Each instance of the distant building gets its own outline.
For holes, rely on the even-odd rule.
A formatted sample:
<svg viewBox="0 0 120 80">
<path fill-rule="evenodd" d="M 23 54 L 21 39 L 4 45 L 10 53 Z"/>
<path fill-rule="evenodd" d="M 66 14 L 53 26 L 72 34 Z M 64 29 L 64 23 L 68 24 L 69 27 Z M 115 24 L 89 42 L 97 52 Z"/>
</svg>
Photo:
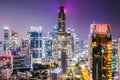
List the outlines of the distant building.
<svg viewBox="0 0 120 80">
<path fill-rule="evenodd" d="M 67 71 L 67 55 L 65 50 L 62 50 L 61 55 L 61 66 L 63 73 L 66 73 Z"/>
<path fill-rule="evenodd" d="M 4 54 L 4 42 L 2 41 L 0 41 L 0 56 L 3 56 Z"/>
<path fill-rule="evenodd" d="M 43 37 L 43 48 L 41 49 L 44 49 L 45 57 L 49 57 L 52 56 L 52 41 L 53 43 L 52 39 L 52 35 L 51 37 L 49 33 L 48 35 Z"/>
<path fill-rule="evenodd" d="M 68 28 L 67 28 L 66 32 L 71 34 L 71 38 L 72 48 L 72 57 L 73 57 L 77 54 L 78 55 L 79 54 L 81 49 L 80 42 L 80 36 L 76 33 L 74 29 Z"/>
<path fill-rule="evenodd" d="M 12 30 L 10 35 L 9 42 L 9 48 L 12 54 L 14 55 L 18 55 L 19 50 L 20 51 L 19 47 L 18 34 L 15 30 Z"/>
<path fill-rule="evenodd" d="M 0 56 L 0 79 L 3 80 L 9 80 L 10 76 L 11 77 L 13 70 L 13 60 L 12 56 Z"/>
<path fill-rule="evenodd" d="M 9 32 L 9 28 L 8 27 L 4 27 L 4 55 L 7 55 L 8 47 L 9 49 L 9 43 L 8 45 L 9 41 L 9 37 L 10 33 Z"/>
<path fill-rule="evenodd" d="M 30 46 L 29 41 L 28 39 L 21 39 L 21 47 L 20 45 L 21 49 L 21 52 L 27 54 L 29 54 L 29 46 L 30 48 L 29 44 Z"/>
<path fill-rule="evenodd" d="M 31 58 L 32 60 L 30 53 L 29 55 L 27 54 L 28 55 L 23 55 L 13 56 L 13 70 L 22 70 L 27 71 L 25 70 L 30 70 L 32 68 L 31 64 L 32 66 Z"/>
<path fill-rule="evenodd" d="M 118 37 L 118 72 L 119 70 L 118 75 L 118 79 L 120 80 L 120 37 Z"/>
<path fill-rule="evenodd" d="M 42 51 L 43 46 L 41 45 L 43 44 L 42 39 L 42 27 L 31 27 L 31 30 L 27 33 L 29 34 L 30 46 L 30 52 L 32 55 L 32 57 L 38 59 L 36 58 L 40 58 L 44 57 L 44 53 Z"/>
<path fill-rule="evenodd" d="M 117 75 L 118 73 L 118 63 L 117 65 L 118 61 L 118 42 L 116 40 L 112 40 L 112 56 L 113 54 L 112 58 L 113 56 L 112 61 L 112 68 L 113 72 L 112 70 L 113 74 L 113 77 Z"/>
<path fill-rule="evenodd" d="M 62 74 L 62 69 L 60 68 L 56 68 L 52 70 L 51 69 L 51 74 L 52 80 L 60 80 L 60 78 Z"/>
</svg>

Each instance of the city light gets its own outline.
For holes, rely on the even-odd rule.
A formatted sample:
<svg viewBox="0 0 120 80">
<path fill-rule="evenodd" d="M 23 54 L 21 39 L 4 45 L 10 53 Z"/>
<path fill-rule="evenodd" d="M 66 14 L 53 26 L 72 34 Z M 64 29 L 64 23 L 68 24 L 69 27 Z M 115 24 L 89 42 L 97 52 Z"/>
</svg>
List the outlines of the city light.
<svg viewBox="0 0 120 80">
<path fill-rule="evenodd" d="M 4 37 L 3 38 L 0 42 L 0 80 L 118 80 L 120 77 L 120 37 L 117 38 L 119 39 L 113 39 L 112 35 L 113 37 L 112 29 L 114 33 L 115 31 L 110 27 L 114 26 L 110 23 L 111 24 L 102 23 L 98 22 L 98 23 L 94 22 L 89 26 L 90 28 L 88 36 L 88 39 L 84 40 L 82 40 L 81 32 L 83 32 L 88 33 L 85 31 L 80 31 L 79 29 L 83 30 L 82 29 L 82 25 L 81 24 L 77 17 L 79 17 L 78 15 L 72 16 L 68 16 L 72 14 L 68 14 L 70 13 L 75 13 L 74 9 L 75 11 L 76 6 L 73 6 L 73 10 L 71 7 L 71 12 L 67 12 L 67 14 L 66 15 L 65 0 L 62 0 L 64 3 L 58 2 L 60 3 L 59 8 L 58 14 L 56 14 L 57 21 L 55 21 L 51 24 L 49 24 L 49 19 L 50 18 L 54 18 L 52 14 L 46 13 L 44 13 L 44 12 L 46 8 L 42 10 L 36 10 L 36 6 L 32 8 L 34 13 L 36 13 L 36 15 L 34 15 L 35 19 L 34 21 L 34 18 L 27 18 L 33 21 L 29 24 L 35 24 L 31 26 L 26 26 L 30 29 L 25 29 L 24 36 L 22 36 L 21 31 L 19 26 L 17 28 L 13 27 L 7 27 L 6 25 L 0 35 L 2 39 L 2 35 Z M 43 14 L 50 15 L 50 17 L 49 18 L 47 15 L 47 20 L 45 21 L 46 16 L 42 16 L 38 23 L 37 22 L 37 17 L 38 19 L 40 14 L 41 15 L 45 15 Z M 9 22 L 9 25 L 16 26 L 16 24 L 17 20 L 13 25 L 12 22 L 12 18 L 11 21 L 6 20 L 6 22 Z M 25 23 L 21 21 L 22 16 L 18 17 L 19 25 L 20 25 Z M 76 27 L 73 27 L 77 25 L 78 24 L 74 24 L 71 22 L 78 22 L 80 26 Z M 28 17 L 32 16 L 32 11 L 31 14 L 28 10 L 29 14 Z M 37 6 L 38 9 L 44 7 Z M 78 19 L 76 20 L 70 17 L 73 17 Z M 5 21 L 1 21 L 2 26 L 4 22 Z M 76 12 L 80 10 L 76 8 Z M 39 27 L 39 23 L 44 26 L 40 26 Z M 47 28 L 44 24 L 48 24 Z M 25 13 L 27 12 L 27 8 L 24 12 Z M 9 14 L 7 14 L 8 19 L 9 18 Z M 57 22 L 57 25 L 56 23 L 53 27 L 53 24 Z M 37 13 L 41 12 L 38 16 Z M 86 26 L 83 27 L 87 30 Z M 2 13 L 3 12 L 6 14 L 3 9 Z M 25 17 L 24 20 L 28 20 Z M 75 20 L 73 21 L 69 20 L 71 19 Z M 102 20 L 106 23 L 107 21 Z M 11 10 L 12 13 L 12 11 L 10 8 L 8 11 Z M 91 9 L 87 11 L 92 11 Z M 26 22 L 26 25 L 30 25 L 28 24 Z M 55 19 L 50 19 L 50 20 L 54 20 Z M 81 17 L 81 21 L 82 23 L 82 19 Z M 48 23 L 46 22 L 48 19 Z M 84 19 L 86 19 L 85 16 Z M 70 22 L 69 24 L 67 23 Z"/>
</svg>

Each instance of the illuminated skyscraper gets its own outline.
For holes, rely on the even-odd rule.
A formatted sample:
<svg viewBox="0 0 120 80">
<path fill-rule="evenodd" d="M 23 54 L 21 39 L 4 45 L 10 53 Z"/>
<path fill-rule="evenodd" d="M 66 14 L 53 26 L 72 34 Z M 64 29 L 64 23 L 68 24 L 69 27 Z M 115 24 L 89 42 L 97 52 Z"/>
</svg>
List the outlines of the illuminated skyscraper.
<svg viewBox="0 0 120 80">
<path fill-rule="evenodd" d="M 90 45 L 92 46 L 90 46 L 92 50 L 91 52 L 92 52 L 91 54 L 92 58 L 91 56 L 92 71 L 92 79 L 95 80 L 112 80 L 112 39 L 111 34 L 112 36 L 111 29 L 111 28 L 109 24 L 91 24 L 91 30 L 90 34 L 92 34 L 88 36 L 90 36 L 89 39 L 92 39 Z"/>
<path fill-rule="evenodd" d="M 63 64 L 69 64 L 69 59 L 72 55 L 72 51 L 71 38 L 71 34 L 66 32 L 65 27 L 65 16 L 64 7 L 62 7 L 64 6 L 60 7 L 60 11 L 58 15 L 58 39 L 57 37 L 58 43 L 58 53 L 56 57 L 57 59 L 58 64 L 61 66 L 63 66 Z M 62 56 L 63 52 L 62 53 L 63 49 L 65 51 L 64 54 L 65 55 L 67 56 L 64 58 L 62 57 L 63 55 Z M 68 61 L 63 62 L 62 58 L 63 59 L 68 60 Z M 66 70 L 68 69 L 64 69 L 64 73 L 66 73 Z M 64 67 L 68 67 L 66 66 L 68 65 L 64 66 Z"/>
<path fill-rule="evenodd" d="M 8 27 L 4 27 L 4 55 L 7 55 L 8 46 L 10 46 L 8 44 L 9 40 L 9 36 L 10 32 L 9 34 L 9 28 Z"/>
<path fill-rule="evenodd" d="M 71 34 L 71 38 L 72 46 L 72 57 L 80 53 L 80 40 L 79 36 L 75 31 L 74 29 L 69 28 L 68 27 L 66 32 Z"/>
<path fill-rule="evenodd" d="M 26 54 L 30 53 L 29 52 L 29 40 L 27 39 L 21 39 L 21 52 L 25 53 Z"/>
<path fill-rule="evenodd" d="M 65 16 L 64 7 L 62 5 L 60 8 L 60 11 L 58 15 L 58 30 L 59 34 L 62 34 L 60 35 L 65 34 Z"/>
<path fill-rule="evenodd" d="M 56 25 L 53 29 L 53 35 L 52 39 L 53 37 L 52 42 L 52 56 L 54 57 L 58 55 L 58 39 L 57 41 L 58 33 L 58 27 Z"/>
<path fill-rule="evenodd" d="M 18 54 L 19 50 L 19 46 L 18 37 L 18 33 L 14 30 L 12 30 L 10 35 L 9 44 L 9 48 L 13 55 L 14 55 Z"/>
<path fill-rule="evenodd" d="M 118 75 L 118 79 L 120 80 L 120 35 L 118 38 L 118 72 L 119 70 Z"/>
<path fill-rule="evenodd" d="M 118 61 L 118 51 L 117 53 L 118 49 L 118 44 L 116 40 L 112 40 L 112 71 L 113 69 L 112 73 L 113 71 L 113 76 L 116 76 L 118 73 L 118 63 L 117 65 Z"/>
<path fill-rule="evenodd" d="M 52 56 L 52 41 L 53 43 L 52 38 L 52 33 L 48 33 L 47 35 L 43 37 L 43 48 L 41 48 L 45 50 L 43 50 L 44 52 L 42 53 L 45 53 L 45 57 Z"/>
<path fill-rule="evenodd" d="M 30 53 L 31 53 L 33 58 L 42 58 L 43 57 L 42 50 L 42 27 L 31 27 L 31 30 L 27 33 L 29 33 L 30 45 Z"/>
</svg>

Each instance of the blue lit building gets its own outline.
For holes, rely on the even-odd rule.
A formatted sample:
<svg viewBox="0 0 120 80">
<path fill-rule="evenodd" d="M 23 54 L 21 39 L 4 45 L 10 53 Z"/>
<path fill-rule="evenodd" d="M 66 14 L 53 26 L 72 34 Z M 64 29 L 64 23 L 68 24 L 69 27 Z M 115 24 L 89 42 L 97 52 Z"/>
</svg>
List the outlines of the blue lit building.
<svg viewBox="0 0 120 80">
<path fill-rule="evenodd" d="M 52 56 L 52 44 L 53 40 L 52 42 L 52 36 L 47 36 L 45 37 L 44 38 L 44 48 L 42 49 L 45 49 L 45 55 L 46 57 L 51 56 Z"/>
<path fill-rule="evenodd" d="M 55 57 L 57 56 L 58 50 L 58 38 L 57 40 L 58 36 L 58 26 L 55 25 L 53 29 L 52 42 L 52 56 Z"/>
<path fill-rule="evenodd" d="M 113 56 L 112 61 L 112 66 L 113 72 L 113 76 L 117 76 L 115 75 L 118 74 L 118 63 L 117 65 L 118 61 L 118 57 L 117 59 L 118 54 L 117 50 L 118 52 L 117 47 L 117 42 L 118 41 L 114 40 L 112 42 L 112 58 Z"/>
<path fill-rule="evenodd" d="M 56 26 L 54 26 L 53 31 L 53 36 L 55 39 L 58 35 L 58 27 Z"/>
<path fill-rule="evenodd" d="M 42 58 L 43 54 L 42 56 L 42 36 L 41 27 L 38 27 L 34 28 L 36 27 L 31 27 L 31 30 L 27 33 L 29 33 L 30 43 L 30 53 L 31 53 L 33 58 Z"/>
<path fill-rule="evenodd" d="M 8 27 L 4 27 L 4 55 L 7 55 L 6 52 L 7 54 L 8 46 L 9 34 L 9 28 Z"/>
</svg>

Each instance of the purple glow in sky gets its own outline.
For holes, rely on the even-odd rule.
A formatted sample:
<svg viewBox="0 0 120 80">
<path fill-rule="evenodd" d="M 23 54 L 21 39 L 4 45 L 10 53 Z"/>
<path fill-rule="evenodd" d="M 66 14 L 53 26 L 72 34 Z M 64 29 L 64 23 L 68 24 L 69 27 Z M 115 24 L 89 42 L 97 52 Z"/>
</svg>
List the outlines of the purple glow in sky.
<svg viewBox="0 0 120 80">
<path fill-rule="evenodd" d="M 80 35 L 80 39 L 82 40 L 86 40 L 88 37 L 90 25 L 94 20 L 97 23 L 106 23 L 111 24 L 113 36 L 113 39 L 118 38 L 116 37 L 120 35 L 120 1 L 118 0 L 63 0 L 65 2 L 61 2 L 62 0 L 0 0 L 0 36 L 4 35 L 3 34 L 3 27 L 5 26 L 9 26 L 11 30 L 12 29 L 16 29 L 19 35 L 19 38 L 23 38 L 26 30 L 27 32 L 30 28 L 30 26 L 42 26 L 43 28 L 43 32 L 46 33 L 49 31 L 52 31 L 54 25 L 57 24 L 58 10 L 60 5 L 58 4 L 60 3 L 64 4 L 66 9 L 66 27 L 74 28 L 76 32 Z M 1 38 L 0 40 L 2 40 Z"/>
</svg>

